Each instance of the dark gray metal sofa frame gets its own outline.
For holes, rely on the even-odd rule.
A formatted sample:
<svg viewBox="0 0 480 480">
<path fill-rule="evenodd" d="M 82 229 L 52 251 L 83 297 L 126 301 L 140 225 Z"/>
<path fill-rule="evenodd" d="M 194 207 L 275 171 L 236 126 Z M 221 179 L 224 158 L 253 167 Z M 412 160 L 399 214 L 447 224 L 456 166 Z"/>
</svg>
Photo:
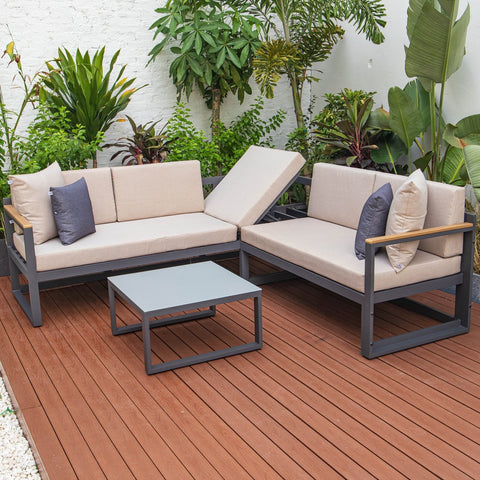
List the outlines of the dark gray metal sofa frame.
<svg viewBox="0 0 480 480">
<path fill-rule="evenodd" d="M 345 297 L 361 305 L 361 354 L 370 359 L 468 332 L 470 328 L 470 319 L 472 290 L 473 258 L 475 235 L 475 215 L 466 213 L 464 224 L 422 230 L 405 234 L 402 239 L 397 238 L 393 240 L 382 237 L 366 242 L 365 276 L 364 293 L 352 289 L 330 279 L 243 242 L 240 251 L 240 273 L 243 278 L 249 278 L 253 283 L 261 284 L 275 280 L 276 274 L 250 278 L 249 267 L 249 255 L 262 259 L 283 270 L 277 274 L 279 279 L 285 279 L 285 272 L 288 272 Z M 374 248 L 419 239 L 435 237 L 463 232 L 463 252 L 461 262 L 461 271 L 456 274 L 399 287 L 378 291 L 374 291 Z M 439 321 L 437 325 L 383 339 L 374 340 L 374 308 L 376 304 L 388 301 L 395 303 L 407 309 L 412 310 Z M 452 316 L 405 297 L 455 285 L 455 310 Z M 277 213 L 277 221 L 306 215 L 299 210 L 280 209 Z M 310 179 L 301 178 L 299 183 L 309 184 Z M 270 220 L 274 221 L 275 215 L 270 215 Z"/>
<path fill-rule="evenodd" d="M 98 280 L 109 276 L 151 268 L 188 262 L 199 261 L 207 257 L 213 257 L 224 254 L 231 255 L 238 255 L 241 243 L 239 239 L 230 242 L 161 253 L 96 263 L 38 272 L 36 266 L 33 233 L 32 227 L 24 223 L 24 217 L 20 217 L 12 205 L 11 198 L 3 198 L 5 227 L 11 284 L 13 294 L 34 327 L 38 327 L 42 325 L 40 294 L 41 290 Z M 15 249 L 13 241 L 14 224 L 18 225 L 24 232 L 25 251 L 26 259 Z M 277 201 L 295 181 L 300 171 L 296 174 L 273 203 L 266 210 L 257 221 L 257 224 L 273 208 Z M 215 188 L 224 176 L 202 178 L 203 185 Z M 25 277 L 26 283 L 21 283 L 21 275 Z"/>
</svg>

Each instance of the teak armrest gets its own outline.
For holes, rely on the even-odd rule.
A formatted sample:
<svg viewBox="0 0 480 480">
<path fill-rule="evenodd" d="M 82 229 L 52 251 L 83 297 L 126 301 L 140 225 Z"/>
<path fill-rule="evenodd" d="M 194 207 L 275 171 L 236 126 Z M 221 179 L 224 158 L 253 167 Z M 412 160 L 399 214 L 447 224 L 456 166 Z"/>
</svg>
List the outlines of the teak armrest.
<svg viewBox="0 0 480 480">
<path fill-rule="evenodd" d="M 388 235 L 369 238 L 364 241 L 368 244 L 371 244 L 379 246 L 383 246 L 398 243 L 402 243 L 406 241 L 415 240 L 424 238 L 464 232 L 473 229 L 473 223 L 467 222 L 462 223 L 429 228 L 392 235 Z"/>
<path fill-rule="evenodd" d="M 13 205 L 4 205 L 4 209 L 8 216 L 12 218 L 23 230 L 27 229 L 31 229 L 32 227 L 31 223 L 23 216 L 19 213 Z"/>
</svg>

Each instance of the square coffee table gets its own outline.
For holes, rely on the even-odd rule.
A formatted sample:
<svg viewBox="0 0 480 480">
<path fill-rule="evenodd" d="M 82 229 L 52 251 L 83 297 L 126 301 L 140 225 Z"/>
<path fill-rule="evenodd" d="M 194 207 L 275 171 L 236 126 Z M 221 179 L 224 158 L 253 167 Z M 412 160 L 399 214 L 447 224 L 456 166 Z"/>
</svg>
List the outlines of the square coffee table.
<svg viewBox="0 0 480 480">
<path fill-rule="evenodd" d="M 142 330 L 146 373 L 152 374 L 255 350 L 262 349 L 262 330 L 261 289 L 211 261 L 108 277 L 108 286 L 112 334 L 118 335 Z M 152 365 L 150 329 L 156 327 L 168 325 L 214 316 L 216 312 L 216 305 L 244 299 L 254 298 L 254 342 Z M 117 327 L 115 304 L 115 294 L 123 298 L 140 314 L 141 323 Z M 178 312 L 195 309 L 201 309 L 205 307 L 209 308 L 195 312 L 183 314 Z M 178 314 L 171 317 L 153 320 L 156 316 Z"/>
</svg>

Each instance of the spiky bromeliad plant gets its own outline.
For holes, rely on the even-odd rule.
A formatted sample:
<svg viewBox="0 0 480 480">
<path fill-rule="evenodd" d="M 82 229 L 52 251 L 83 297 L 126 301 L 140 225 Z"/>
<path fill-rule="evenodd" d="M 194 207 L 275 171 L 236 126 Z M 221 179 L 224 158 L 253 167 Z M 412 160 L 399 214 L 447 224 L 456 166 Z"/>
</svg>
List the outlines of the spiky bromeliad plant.
<svg viewBox="0 0 480 480">
<path fill-rule="evenodd" d="M 91 57 L 88 51 L 82 54 L 77 48 L 75 57 L 66 49 L 58 49 L 58 58 L 51 62 L 47 62 L 48 73 L 43 77 L 43 87 L 40 91 L 40 99 L 48 105 L 51 110 L 55 111 L 64 106 L 72 126 L 81 125 L 85 127 L 86 137 L 87 142 L 95 141 L 99 132 L 105 133 L 115 120 L 118 114 L 126 108 L 132 95 L 141 88 L 131 87 L 136 78 L 128 79 L 123 76 L 126 66 L 122 66 L 114 79 L 112 79 L 114 67 L 120 53 L 119 49 L 113 56 L 105 73 L 103 64 L 105 49 L 104 46 Z M 96 157 L 93 166 L 97 166 Z"/>
</svg>

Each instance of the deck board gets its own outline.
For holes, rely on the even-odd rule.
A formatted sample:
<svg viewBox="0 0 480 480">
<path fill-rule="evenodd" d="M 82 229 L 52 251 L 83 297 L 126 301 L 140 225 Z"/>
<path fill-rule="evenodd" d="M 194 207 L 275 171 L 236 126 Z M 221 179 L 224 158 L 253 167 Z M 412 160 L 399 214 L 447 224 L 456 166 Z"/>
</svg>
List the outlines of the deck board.
<svg viewBox="0 0 480 480">
<path fill-rule="evenodd" d="M 44 326 L 33 329 L 10 292 L 8 278 L 0 278 L 0 359 L 50 479 L 256 479 L 480 479 L 480 305 L 472 306 L 472 329 L 469 334 L 368 361 L 360 355 L 360 306 L 299 279 L 263 286 L 264 349 L 149 377 L 144 372 L 141 332 L 115 337 L 111 335 L 106 284 L 99 282 L 42 292 Z M 220 306 L 216 317 L 154 330 L 151 338 L 155 361 L 163 361 L 251 341 L 253 328 L 251 299 Z M 430 320 L 390 304 L 376 306 L 376 335 L 382 337 L 431 324 Z M 452 296 L 439 291 L 421 295 L 421 300 L 446 311 L 452 310 Z M 117 311 L 120 321 L 131 324 L 138 320 L 130 307 L 119 301 Z"/>
</svg>

